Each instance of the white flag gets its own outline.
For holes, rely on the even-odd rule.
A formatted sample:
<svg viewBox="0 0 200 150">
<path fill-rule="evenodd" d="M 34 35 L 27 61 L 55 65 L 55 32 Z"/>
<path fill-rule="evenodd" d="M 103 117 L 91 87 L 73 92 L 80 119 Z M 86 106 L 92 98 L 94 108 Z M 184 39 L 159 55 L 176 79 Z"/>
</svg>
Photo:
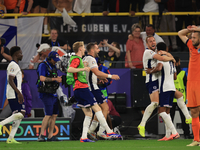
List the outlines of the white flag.
<svg viewBox="0 0 200 150">
<path fill-rule="evenodd" d="M 22 69 L 27 68 L 30 60 L 32 56 L 33 56 L 37 53 L 36 44 L 41 42 L 42 33 L 43 21 L 44 17 L 32 17 L 28 18 L 10 19 L 0 19 L 0 37 L 5 38 L 6 40 L 6 47 L 10 48 L 9 49 L 13 46 L 20 46 L 23 53 L 23 58 L 21 62 L 20 61 L 20 66 Z"/>
</svg>

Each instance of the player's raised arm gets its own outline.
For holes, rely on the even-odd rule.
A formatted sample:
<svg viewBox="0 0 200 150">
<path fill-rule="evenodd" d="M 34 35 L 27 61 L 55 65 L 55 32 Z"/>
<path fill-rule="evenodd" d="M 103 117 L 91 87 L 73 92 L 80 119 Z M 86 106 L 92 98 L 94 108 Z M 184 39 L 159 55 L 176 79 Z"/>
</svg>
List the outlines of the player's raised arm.
<svg viewBox="0 0 200 150">
<path fill-rule="evenodd" d="M 187 29 L 183 29 L 179 31 L 178 34 L 179 38 L 184 42 L 182 43 L 187 43 L 185 42 L 189 39 L 188 38 L 186 35 L 191 32 Z"/>
<path fill-rule="evenodd" d="M 89 72 L 90 70 L 90 68 L 88 67 L 81 68 L 77 68 L 69 67 L 67 71 L 67 72 L 72 73 L 76 73 L 81 71 L 85 71 Z"/>
<path fill-rule="evenodd" d="M 186 27 L 188 28 L 180 30 L 178 33 L 178 35 L 183 42 L 183 43 L 187 43 L 186 42 L 188 39 L 187 34 L 195 31 L 200 31 L 200 28 L 194 25 L 190 26 L 192 25 L 188 26 Z"/>
<path fill-rule="evenodd" d="M 114 75 L 103 73 L 105 72 L 99 71 L 99 69 L 98 68 L 94 68 L 90 70 L 99 78 L 110 78 L 115 80 L 119 80 L 121 78 L 117 75 L 115 75 L 113 74 Z"/>
</svg>

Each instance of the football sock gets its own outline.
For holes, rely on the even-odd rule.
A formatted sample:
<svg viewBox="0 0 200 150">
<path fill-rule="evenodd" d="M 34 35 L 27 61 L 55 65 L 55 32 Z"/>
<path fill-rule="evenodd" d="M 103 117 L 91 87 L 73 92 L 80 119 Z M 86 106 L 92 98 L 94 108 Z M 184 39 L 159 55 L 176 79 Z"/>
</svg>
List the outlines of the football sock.
<svg viewBox="0 0 200 150">
<path fill-rule="evenodd" d="M 16 133 L 22 119 L 17 120 L 13 121 L 12 125 L 12 129 L 9 135 L 9 139 L 12 140 L 14 137 Z"/>
<path fill-rule="evenodd" d="M 101 134 L 105 131 L 105 128 L 101 125 L 100 125 L 98 133 Z"/>
<path fill-rule="evenodd" d="M 102 125 L 105 129 L 107 133 L 112 133 L 113 132 L 109 127 L 106 121 L 104 116 L 103 115 L 102 111 L 99 111 L 95 113 L 96 116 L 100 123 L 100 125 Z"/>
<path fill-rule="evenodd" d="M 169 115 L 165 112 L 163 112 L 159 114 L 161 116 L 165 123 L 168 129 L 171 130 L 172 134 L 176 134 L 177 132 L 172 122 L 170 115 Z"/>
<path fill-rule="evenodd" d="M 199 126 L 200 128 L 199 124 L 200 126 L 199 121 L 199 117 L 195 118 L 192 118 L 192 129 L 194 137 L 194 141 L 199 141 Z"/>
<path fill-rule="evenodd" d="M 151 104 L 149 104 L 146 108 L 144 113 L 143 116 L 142 120 L 140 124 L 141 126 L 145 126 L 147 121 L 156 107 L 158 106 L 158 103 L 156 102 L 151 102 Z"/>
<path fill-rule="evenodd" d="M 180 108 L 184 115 L 186 119 L 192 118 L 191 117 L 187 108 L 186 104 L 184 102 L 183 96 L 177 99 L 177 104 L 179 108 Z"/>
<path fill-rule="evenodd" d="M 165 125 L 166 133 L 166 137 L 169 138 L 171 134 L 171 130 L 168 128 L 166 124 Z M 166 114 L 169 116 L 171 114 Z"/>
<path fill-rule="evenodd" d="M 89 127 L 92 117 L 86 116 L 85 117 L 83 124 L 82 136 L 80 137 L 83 139 L 87 138 L 87 134 Z"/>
<path fill-rule="evenodd" d="M 97 127 L 99 123 L 98 121 L 94 120 L 93 120 L 89 128 L 90 131 L 94 132 Z"/>
<path fill-rule="evenodd" d="M 18 112 L 18 113 L 13 114 L 9 117 L 0 122 L 1 125 L 4 125 L 16 120 L 22 119 L 25 117 L 21 114 L 23 113 Z"/>
</svg>

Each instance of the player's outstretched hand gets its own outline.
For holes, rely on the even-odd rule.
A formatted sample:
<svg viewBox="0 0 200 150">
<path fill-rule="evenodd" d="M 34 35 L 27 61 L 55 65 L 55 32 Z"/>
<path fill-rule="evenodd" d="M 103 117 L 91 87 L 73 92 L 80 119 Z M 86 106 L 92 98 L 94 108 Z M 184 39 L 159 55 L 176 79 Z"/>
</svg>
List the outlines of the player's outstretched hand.
<svg viewBox="0 0 200 150">
<path fill-rule="evenodd" d="M 90 71 L 90 68 L 89 67 L 85 67 L 84 70 L 88 72 Z"/>
<path fill-rule="evenodd" d="M 121 78 L 117 75 L 112 75 L 112 79 L 117 80 L 119 80 Z"/>
</svg>

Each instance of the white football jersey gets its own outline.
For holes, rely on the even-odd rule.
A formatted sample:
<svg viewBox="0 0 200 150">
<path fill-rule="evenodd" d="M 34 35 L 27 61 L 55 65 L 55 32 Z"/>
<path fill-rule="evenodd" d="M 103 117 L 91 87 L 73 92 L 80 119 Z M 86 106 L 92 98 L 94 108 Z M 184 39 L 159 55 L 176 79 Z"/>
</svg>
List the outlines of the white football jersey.
<svg viewBox="0 0 200 150">
<path fill-rule="evenodd" d="M 86 70 L 86 77 L 90 91 L 92 90 L 96 90 L 99 89 L 97 83 L 97 77 L 92 71 L 88 72 Z M 97 68 L 98 68 L 98 66 L 95 58 L 89 55 L 87 57 L 86 55 L 83 59 L 83 62 L 87 62 L 88 64 L 87 68 L 88 66 L 90 69 Z"/>
<path fill-rule="evenodd" d="M 158 77 L 159 85 L 159 91 L 162 92 L 172 91 L 176 91 L 174 83 L 174 73 L 176 72 L 176 68 L 175 67 L 171 61 L 167 62 L 158 61 L 158 63 L 162 63 L 163 65 L 162 69 L 159 73 Z"/>
<path fill-rule="evenodd" d="M 22 93 L 21 89 L 22 81 L 22 74 L 21 70 L 19 66 L 15 61 L 11 61 L 8 66 L 7 69 L 7 84 L 6 95 L 7 99 L 12 99 L 16 98 L 15 92 L 13 88 L 10 86 L 9 81 L 9 76 L 11 76 L 15 77 L 14 80 L 14 82 L 18 90 Z"/>
<path fill-rule="evenodd" d="M 153 51 L 149 49 L 147 49 L 144 51 L 143 58 L 143 65 L 144 69 L 147 68 L 151 68 L 156 67 L 157 64 L 157 60 L 155 59 L 153 59 L 153 57 L 156 53 Z M 158 79 L 157 74 L 158 73 L 154 73 L 150 74 L 146 74 L 146 82 L 144 83 L 147 83 L 151 81 L 154 81 Z"/>
</svg>

